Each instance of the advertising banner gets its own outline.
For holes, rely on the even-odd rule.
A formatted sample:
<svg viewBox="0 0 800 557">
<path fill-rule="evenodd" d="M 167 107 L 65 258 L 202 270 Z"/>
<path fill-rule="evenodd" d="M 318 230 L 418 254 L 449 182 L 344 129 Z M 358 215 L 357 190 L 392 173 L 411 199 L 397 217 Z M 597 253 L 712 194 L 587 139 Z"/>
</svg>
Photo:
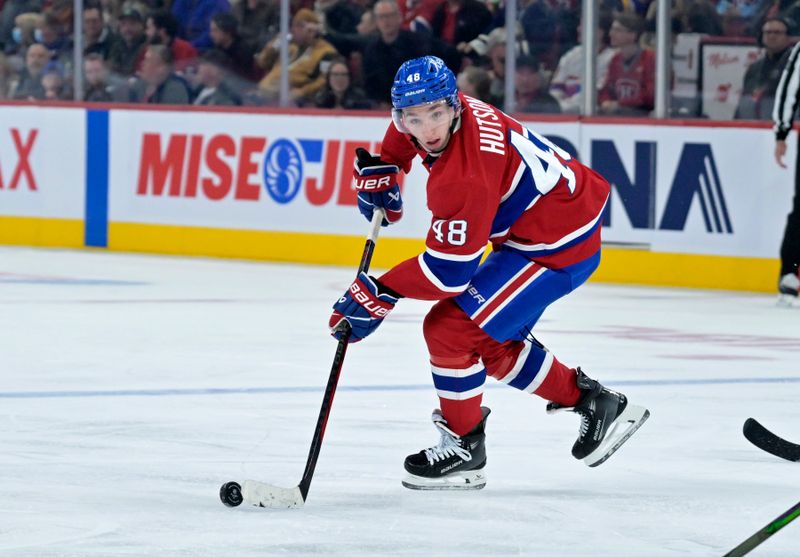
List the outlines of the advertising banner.
<svg viewBox="0 0 800 557">
<path fill-rule="evenodd" d="M 84 215 L 85 194 L 86 136 L 86 111 L 79 108 L 74 109 L 8 106 L 0 106 L 0 216 L 25 217 L 45 217 L 69 219 L 82 219 Z"/>
<path fill-rule="evenodd" d="M 702 42 L 701 47 L 702 100 L 702 114 L 713 120 L 732 120 L 742 92 L 744 76 L 748 66 L 758 59 L 761 50 L 757 45 L 749 44 L 718 44 Z"/>
<path fill-rule="evenodd" d="M 390 117 L 274 115 L 253 114 L 153 112 L 143 119 L 139 111 L 113 110 L 110 119 L 109 221 L 115 222 L 165 224 L 270 231 L 362 235 L 364 224 L 357 214 L 356 197 L 352 185 L 354 151 L 358 146 L 377 153 Z M 430 223 L 425 197 L 426 172 L 417 159 L 409 175 L 403 177 L 404 217 L 398 224 L 388 228 L 381 235 L 405 238 L 424 238 Z M 550 123 L 536 127 L 540 133 L 554 136 L 556 142 L 572 146 L 577 145 L 577 122 L 571 123 Z"/>
<path fill-rule="evenodd" d="M 87 245 L 104 246 L 106 222 L 213 229 L 358 237 L 365 226 L 358 213 L 351 178 L 354 148 L 361 146 L 376 153 L 390 119 L 382 116 L 215 113 L 124 110 L 104 111 L 16 106 L 0 108 L 0 216 L 85 220 Z M 644 247 L 653 252 L 772 258 L 776 255 L 792 195 L 793 169 L 780 169 L 772 159 L 774 141 L 769 128 L 655 125 L 651 123 L 537 122 L 531 119 L 523 122 L 594 168 L 613 184 L 603 234 L 606 243 Z M 383 231 L 386 238 L 424 239 L 431 221 L 425 198 L 426 172 L 418 162 L 402 183 L 406 212 L 402 222 Z M 791 138 L 786 161 L 793 162 L 797 146 Z"/>
<path fill-rule="evenodd" d="M 375 116 L 340 116 L 209 113 L 205 114 L 157 111 L 142 119 L 140 111 L 114 110 L 110 115 L 109 221 L 116 222 L 205 227 L 210 228 L 359 236 L 364 232 L 351 183 L 353 152 L 358 146 L 377 152 L 389 119 Z M 612 196 L 603 233 L 606 242 L 647 247 L 651 251 L 761 257 L 772 257 L 779 242 L 791 198 L 792 171 L 780 169 L 772 160 L 773 138 L 769 129 L 655 125 L 651 123 L 595 124 L 584 122 L 540 122 L 525 120 L 525 124 L 593 167 L 612 183 Z M 386 237 L 425 238 L 431 217 L 425 205 L 426 172 L 417 160 L 411 173 L 403 179 L 404 219 L 384 231 Z M 790 142 L 789 162 L 794 158 L 794 142 Z"/>
<path fill-rule="evenodd" d="M 605 241 L 623 244 L 642 244 L 657 252 L 758 257 L 776 257 L 793 191 L 793 164 L 796 145 L 794 139 L 789 142 L 788 169 L 779 168 L 773 159 L 774 135 L 768 128 L 727 128 L 637 125 L 621 126 L 583 123 L 581 149 L 587 155 L 589 164 L 612 183 L 612 196 L 603 236 Z"/>
</svg>

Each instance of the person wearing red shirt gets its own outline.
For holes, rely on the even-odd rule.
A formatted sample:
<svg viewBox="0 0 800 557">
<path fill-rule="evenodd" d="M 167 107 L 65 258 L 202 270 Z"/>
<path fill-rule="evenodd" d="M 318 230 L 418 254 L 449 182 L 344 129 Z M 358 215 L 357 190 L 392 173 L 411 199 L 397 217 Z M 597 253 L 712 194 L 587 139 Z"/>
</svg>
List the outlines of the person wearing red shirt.
<svg viewBox="0 0 800 557">
<path fill-rule="evenodd" d="M 549 400 L 548 411 L 570 410 L 581 416 L 581 428 L 571 454 L 591 467 L 603 463 L 649 416 L 647 409 L 629 404 L 625 396 L 605 388 L 580 370 L 564 365 L 534 337 L 531 331 L 547 307 L 585 282 L 599 264 L 602 216 L 611 190 L 607 180 L 547 140 L 491 105 L 458 92 L 455 77 L 440 58 L 426 56 L 405 62 L 396 74 L 392 89 L 393 121 L 382 140 L 380 157 L 358 149 L 354 181 L 360 211 L 370 220 L 376 207 L 384 211 L 384 224 L 395 222 L 402 216 L 402 201 L 395 174 L 409 171 L 414 158 L 420 157 L 427 172 L 427 205 L 432 214 L 424 253 L 398 264 L 377 279 L 363 272 L 335 304 L 329 325 L 337 339 L 350 327 L 350 342 L 361 340 L 376 330 L 401 297 L 437 301 L 424 320 L 423 333 L 429 350 L 433 381 L 442 406 L 432 416 L 441 436 L 439 444 L 405 458 L 405 486 L 414 489 L 476 489 L 485 485 L 485 425 L 489 410 L 480 404 L 487 375 L 521 391 Z M 482 261 L 487 244 L 492 244 L 492 252 Z"/>
<path fill-rule="evenodd" d="M 653 110 L 655 94 L 655 55 L 652 50 L 640 46 L 638 40 L 643 28 L 642 18 L 634 14 L 622 13 L 615 17 L 609 31 L 610 46 L 618 50 L 610 62 L 606 79 L 598 94 L 599 112 L 606 114 L 612 114 L 638 116 L 646 116 Z"/>
</svg>

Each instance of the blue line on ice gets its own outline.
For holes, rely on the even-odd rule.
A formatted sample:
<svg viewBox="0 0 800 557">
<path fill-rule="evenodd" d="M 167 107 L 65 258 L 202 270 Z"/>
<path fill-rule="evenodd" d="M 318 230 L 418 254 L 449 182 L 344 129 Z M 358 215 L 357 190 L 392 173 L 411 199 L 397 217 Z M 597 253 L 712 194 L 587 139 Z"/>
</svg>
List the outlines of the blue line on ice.
<svg viewBox="0 0 800 557">
<path fill-rule="evenodd" d="M 70 398 L 115 397 L 193 396 L 252 394 L 314 393 L 325 391 L 323 386 L 286 386 L 284 387 L 195 388 L 153 389 L 91 390 L 61 391 L 36 391 L 0 392 L 0 399 Z M 800 377 L 746 377 L 741 378 L 675 379 L 630 380 L 603 381 L 608 387 L 645 386 L 715 385 L 734 384 L 800 383 Z M 337 390 L 341 392 L 369 392 L 431 390 L 433 386 L 429 384 L 409 384 L 405 385 L 340 385 Z M 488 383 L 485 387 L 490 389 L 506 387 L 498 383 Z"/>
</svg>

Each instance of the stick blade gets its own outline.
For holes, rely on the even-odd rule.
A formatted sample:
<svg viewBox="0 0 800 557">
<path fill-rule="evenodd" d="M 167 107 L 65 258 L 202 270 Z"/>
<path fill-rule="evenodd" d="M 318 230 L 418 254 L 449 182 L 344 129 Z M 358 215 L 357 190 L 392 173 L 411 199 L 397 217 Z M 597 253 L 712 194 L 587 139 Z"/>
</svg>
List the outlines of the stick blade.
<svg viewBox="0 0 800 557">
<path fill-rule="evenodd" d="M 304 505 L 305 501 L 298 485 L 292 488 L 284 488 L 267 484 L 260 482 L 251 480 L 247 480 L 243 482 L 242 491 L 243 502 L 249 505 L 264 508 L 299 508 Z"/>
<path fill-rule="evenodd" d="M 800 446 L 785 440 L 770 431 L 753 418 L 748 418 L 743 425 L 743 433 L 746 439 L 759 448 L 767 452 L 783 459 L 795 462 L 800 461 Z"/>
</svg>

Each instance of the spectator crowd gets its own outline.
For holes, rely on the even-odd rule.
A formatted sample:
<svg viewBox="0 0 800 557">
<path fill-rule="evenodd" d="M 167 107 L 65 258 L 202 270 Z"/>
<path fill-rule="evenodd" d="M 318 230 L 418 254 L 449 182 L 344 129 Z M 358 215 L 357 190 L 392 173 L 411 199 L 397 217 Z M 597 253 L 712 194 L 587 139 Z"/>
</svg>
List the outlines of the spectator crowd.
<svg viewBox="0 0 800 557">
<path fill-rule="evenodd" d="M 511 34 L 505 27 L 504 0 L 291 0 L 288 64 L 284 69 L 280 57 L 280 0 L 86 0 L 82 14 L 83 48 L 82 68 L 73 67 L 73 0 L 0 0 L 0 99 L 33 100 L 73 100 L 73 72 L 83 71 L 83 101 L 169 104 L 274 106 L 278 103 L 281 73 L 287 72 L 293 106 L 338 109 L 387 109 L 393 75 L 404 60 L 427 54 L 439 55 L 458 76 L 459 87 L 469 95 L 504 107 L 506 42 L 513 41 L 517 59 L 514 79 L 516 112 L 578 113 L 581 106 L 584 47 L 580 43 L 580 2 L 576 0 L 519 0 L 517 25 Z M 764 54 L 747 70 L 736 118 L 768 118 L 774 93 L 800 18 L 800 0 L 672 0 L 672 31 L 757 40 Z M 600 0 L 596 84 L 599 113 L 633 116 L 650 114 L 654 104 L 655 74 L 654 34 L 657 0 Z"/>
</svg>

